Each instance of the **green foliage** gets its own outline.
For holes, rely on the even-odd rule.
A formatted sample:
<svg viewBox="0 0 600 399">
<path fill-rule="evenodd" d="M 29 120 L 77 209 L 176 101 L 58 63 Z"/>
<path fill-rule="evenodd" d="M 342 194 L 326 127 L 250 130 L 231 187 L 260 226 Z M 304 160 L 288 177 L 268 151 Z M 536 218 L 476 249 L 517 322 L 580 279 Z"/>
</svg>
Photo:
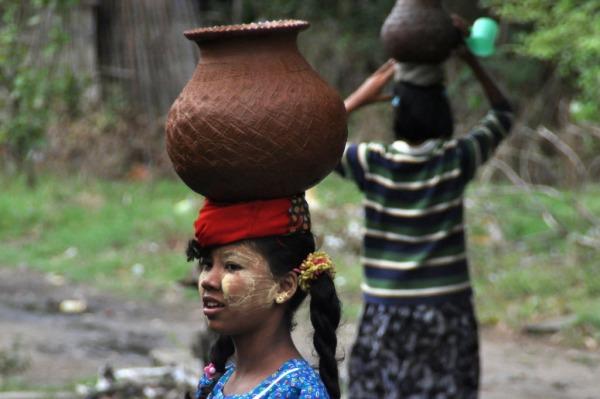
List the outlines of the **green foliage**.
<svg viewBox="0 0 600 399">
<path fill-rule="evenodd" d="M 76 4 L 77 0 L 33 0 L 29 1 L 7 0 L 0 0 L 0 10 L 2 14 L 2 22 L 0 26 L 0 116 L 0 145 L 5 145 L 17 162 L 18 166 L 22 168 L 32 150 L 41 144 L 47 127 L 61 98 L 74 99 L 74 76 L 61 71 L 56 62 L 57 56 L 69 39 L 62 29 L 62 16 L 71 7 Z"/>
<path fill-rule="evenodd" d="M 600 101 L 597 94 L 600 87 L 600 3 L 596 0 L 539 0 L 533 1 L 511 0 L 486 0 L 485 3 L 492 6 L 499 15 L 510 21 L 523 24 L 526 28 L 518 35 L 516 49 L 520 53 L 555 63 L 564 77 L 574 77 L 574 85 L 579 89 L 580 95 L 572 110 L 576 117 L 583 119 L 600 119 Z"/>
</svg>

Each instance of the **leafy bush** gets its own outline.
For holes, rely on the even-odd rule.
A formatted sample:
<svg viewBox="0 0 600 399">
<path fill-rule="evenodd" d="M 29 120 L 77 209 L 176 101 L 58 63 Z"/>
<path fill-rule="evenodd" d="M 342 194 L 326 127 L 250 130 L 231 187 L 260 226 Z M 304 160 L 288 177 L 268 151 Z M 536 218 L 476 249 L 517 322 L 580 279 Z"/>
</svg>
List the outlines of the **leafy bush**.
<svg viewBox="0 0 600 399">
<path fill-rule="evenodd" d="M 76 4 L 77 0 L 33 0 L 29 1 L 7 0 L 0 0 L 0 11 L 2 15 L 2 22 L 0 26 L 0 119 L 0 146 L 5 146 L 19 168 L 27 171 L 30 183 L 34 182 L 33 170 L 28 162 L 34 149 L 41 144 L 45 132 L 60 99 L 73 99 L 73 75 L 63 73 L 55 60 L 68 39 L 62 28 L 62 17 L 66 10 Z"/>
<path fill-rule="evenodd" d="M 571 109 L 575 117 L 588 120 L 600 120 L 600 101 L 597 95 L 600 84 L 600 3 L 596 0 L 543 0 L 533 1 L 511 0 L 487 0 L 483 3 L 491 6 L 501 16 L 512 22 L 523 24 L 525 29 L 518 35 L 516 49 L 519 53 L 555 63 L 563 76 L 571 79 L 579 94 Z"/>
</svg>

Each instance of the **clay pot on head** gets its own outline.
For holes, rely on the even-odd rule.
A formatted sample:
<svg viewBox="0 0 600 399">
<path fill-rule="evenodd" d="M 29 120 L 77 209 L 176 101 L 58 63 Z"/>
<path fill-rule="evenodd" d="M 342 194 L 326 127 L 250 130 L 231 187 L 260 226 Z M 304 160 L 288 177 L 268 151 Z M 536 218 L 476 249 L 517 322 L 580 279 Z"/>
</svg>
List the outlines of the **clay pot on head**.
<svg viewBox="0 0 600 399">
<path fill-rule="evenodd" d="M 448 58 L 452 49 L 459 43 L 460 35 L 454 26 L 448 13 L 443 9 L 441 0 L 398 0 L 382 26 L 381 35 L 385 50 L 390 56 L 401 62 L 438 63 Z"/>
<path fill-rule="evenodd" d="M 200 60 L 193 76 L 174 103 L 169 113 L 166 128 L 166 140 L 167 150 L 176 172 L 187 185 L 195 191 L 216 201 L 231 202 L 289 196 L 304 191 L 322 180 L 339 162 L 347 137 L 346 113 L 341 97 L 311 67 L 298 51 L 296 40 L 298 32 L 310 26 L 307 22 L 290 20 L 195 29 L 184 33 L 187 38 L 196 42 L 200 48 Z"/>
</svg>

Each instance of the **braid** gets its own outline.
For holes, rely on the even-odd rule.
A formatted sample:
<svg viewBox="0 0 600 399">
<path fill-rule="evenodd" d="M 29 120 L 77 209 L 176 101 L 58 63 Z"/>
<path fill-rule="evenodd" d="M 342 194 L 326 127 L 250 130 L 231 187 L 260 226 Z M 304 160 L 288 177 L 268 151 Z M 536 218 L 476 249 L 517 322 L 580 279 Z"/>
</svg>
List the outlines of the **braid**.
<svg viewBox="0 0 600 399">
<path fill-rule="evenodd" d="M 232 339 L 228 336 L 223 335 L 218 337 L 217 341 L 212 346 L 210 355 L 211 361 L 215 367 L 217 373 L 224 373 L 227 360 L 233 355 L 235 350 Z"/>
<path fill-rule="evenodd" d="M 313 344 L 319 356 L 319 373 L 331 398 L 336 399 L 340 399 L 340 392 L 338 366 L 336 358 L 336 354 L 337 340 L 336 331 L 340 322 L 341 312 L 341 305 L 332 279 L 327 273 L 323 273 L 320 277 L 312 282 L 310 290 L 310 318 L 314 329 Z"/>
<path fill-rule="evenodd" d="M 235 350 L 232 339 L 228 336 L 219 336 L 218 338 L 211 348 L 210 353 L 210 360 L 213 364 L 216 370 L 217 375 L 214 376 L 210 385 L 204 386 L 201 387 L 198 398 L 201 399 L 207 399 L 219 378 L 225 371 L 225 367 L 228 359 L 232 356 Z"/>
</svg>

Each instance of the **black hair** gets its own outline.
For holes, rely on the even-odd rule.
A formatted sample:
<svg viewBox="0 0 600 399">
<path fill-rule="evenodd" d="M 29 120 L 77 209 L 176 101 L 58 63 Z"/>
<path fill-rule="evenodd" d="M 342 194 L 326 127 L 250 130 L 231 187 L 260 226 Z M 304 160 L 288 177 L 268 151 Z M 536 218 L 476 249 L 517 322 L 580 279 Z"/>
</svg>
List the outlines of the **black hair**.
<svg viewBox="0 0 600 399">
<path fill-rule="evenodd" d="M 452 136 L 454 126 L 452 112 L 445 88 L 441 83 L 424 87 L 401 81 L 394 84 L 394 98 L 393 102 L 394 110 L 393 127 L 396 139 L 403 140 L 414 144 L 418 144 L 427 140 L 440 138 L 447 139 Z"/>
<path fill-rule="evenodd" d="M 311 296 L 310 305 L 310 318 L 314 329 L 313 344 L 319 357 L 319 374 L 331 398 L 340 399 L 339 375 L 336 357 L 337 340 L 336 331 L 340 322 L 341 314 L 341 304 L 338 297 L 333 280 L 329 274 L 323 272 L 317 279 L 312 282 L 308 293 L 298 287 L 294 295 L 286 303 L 285 323 L 290 332 L 293 327 L 293 316 L 308 294 Z M 275 278 L 281 277 L 300 265 L 309 254 L 315 251 L 315 242 L 312 233 L 299 232 L 290 235 L 259 238 L 245 241 L 255 248 L 266 259 Z M 229 336 L 219 336 L 211 350 L 210 360 L 214 365 L 217 373 L 224 373 L 227 360 L 234 354 L 233 342 Z M 199 259 L 208 255 L 209 251 L 200 248 L 198 243 L 192 239 L 188 246 L 187 252 L 188 260 Z M 200 398 L 207 398 L 216 382 L 216 377 L 212 386 L 204 387 L 200 393 Z"/>
</svg>

